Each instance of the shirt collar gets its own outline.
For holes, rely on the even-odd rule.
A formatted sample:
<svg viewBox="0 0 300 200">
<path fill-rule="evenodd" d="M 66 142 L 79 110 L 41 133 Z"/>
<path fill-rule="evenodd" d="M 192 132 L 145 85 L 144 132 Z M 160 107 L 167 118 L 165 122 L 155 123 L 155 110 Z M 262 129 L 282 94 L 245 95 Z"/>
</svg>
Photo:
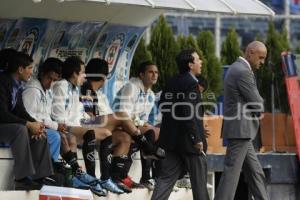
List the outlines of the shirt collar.
<svg viewBox="0 0 300 200">
<path fill-rule="evenodd" d="M 194 74 L 190 72 L 189 73 L 192 77 L 194 80 L 198 82 L 198 80 Z"/>
<path fill-rule="evenodd" d="M 142 93 L 149 94 L 147 93 L 151 92 L 151 88 L 148 88 L 146 92 L 145 90 L 145 87 L 141 79 L 139 78 L 134 77 L 130 79 L 130 82 L 137 86 L 141 91 Z"/>
<path fill-rule="evenodd" d="M 78 91 L 76 90 L 78 90 L 78 86 L 75 85 L 68 80 L 66 79 L 68 83 L 69 89 L 74 90 Z"/>
<path fill-rule="evenodd" d="M 21 81 L 14 79 L 13 80 L 13 87 L 17 89 L 20 89 L 22 86 L 22 81 Z"/>
<path fill-rule="evenodd" d="M 250 63 L 243 57 L 239 56 L 239 59 L 243 60 L 249 69 L 252 71 L 252 69 Z"/>
</svg>

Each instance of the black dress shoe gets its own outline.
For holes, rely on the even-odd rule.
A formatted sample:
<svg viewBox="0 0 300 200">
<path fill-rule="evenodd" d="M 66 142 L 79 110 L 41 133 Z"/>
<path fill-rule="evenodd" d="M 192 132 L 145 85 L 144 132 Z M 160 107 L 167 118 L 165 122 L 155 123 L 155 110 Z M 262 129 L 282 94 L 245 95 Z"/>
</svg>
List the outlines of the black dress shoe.
<svg viewBox="0 0 300 200">
<path fill-rule="evenodd" d="M 35 180 L 34 181 L 42 185 L 57 186 L 57 183 L 53 178 L 49 177 L 45 177 L 43 178 L 42 178 Z"/>
<path fill-rule="evenodd" d="M 32 180 L 28 178 L 24 178 L 20 180 L 15 180 L 15 190 L 40 190 L 42 186 L 43 185 L 39 183 Z"/>
</svg>

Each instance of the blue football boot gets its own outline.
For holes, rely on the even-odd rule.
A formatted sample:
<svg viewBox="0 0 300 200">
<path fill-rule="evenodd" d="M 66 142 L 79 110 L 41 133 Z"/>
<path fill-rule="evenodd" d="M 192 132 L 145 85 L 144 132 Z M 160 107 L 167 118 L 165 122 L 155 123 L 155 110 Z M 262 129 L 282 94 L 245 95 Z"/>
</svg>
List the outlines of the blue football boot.
<svg viewBox="0 0 300 200">
<path fill-rule="evenodd" d="M 98 183 L 99 181 L 98 179 L 92 176 L 81 170 L 77 170 L 74 176 L 80 180 L 82 182 L 89 185 L 94 183 Z"/>
<path fill-rule="evenodd" d="M 117 186 L 111 179 L 106 179 L 108 180 L 101 180 L 100 183 L 103 188 L 113 193 L 119 194 L 123 194 L 125 192 Z"/>
<path fill-rule="evenodd" d="M 82 189 L 90 189 L 90 185 L 84 183 L 76 177 L 75 176 L 73 177 L 72 178 L 70 182 L 70 186 L 75 188 Z"/>
<path fill-rule="evenodd" d="M 103 197 L 107 196 L 107 192 L 101 187 L 100 183 L 96 182 L 95 183 L 90 185 L 90 190 L 96 195 L 101 197 L 102 195 Z"/>
</svg>

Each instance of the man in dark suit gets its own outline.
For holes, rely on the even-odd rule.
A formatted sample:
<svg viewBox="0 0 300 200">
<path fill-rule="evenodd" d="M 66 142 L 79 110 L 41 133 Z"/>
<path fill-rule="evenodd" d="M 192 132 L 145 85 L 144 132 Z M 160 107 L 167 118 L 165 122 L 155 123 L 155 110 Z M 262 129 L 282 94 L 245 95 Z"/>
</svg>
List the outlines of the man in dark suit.
<svg viewBox="0 0 300 200">
<path fill-rule="evenodd" d="M 39 189 L 44 182 L 45 181 L 56 182 L 49 178 L 44 178 L 53 174 L 52 165 L 47 142 L 46 137 L 44 134 L 44 127 L 43 123 L 35 121 L 26 111 L 23 104 L 21 92 L 22 90 L 22 81 L 27 81 L 33 73 L 32 59 L 24 53 L 16 52 L 8 62 L 8 65 L 5 72 L 0 73 L 0 142 L 8 143 L 11 147 L 14 160 L 14 165 L 13 169 L 15 178 L 15 189 L 24 190 Z"/>
<path fill-rule="evenodd" d="M 247 46 L 244 57 L 239 57 L 236 62 L 230 66 L 225 78 L 224 85 L 224 122 L 222 134 L 222 137 L 228 140 L 227 150 L 225 158 L 224 169 L 216 194 L 215 200 L 233 200 L 234 198 L 241 170 L 242 168 L 250 189 L 250 191 L 256 200 L 269 200 L 266 190 L 265 179 L 264 173 L 256 155 L 252 142 L 257 133 L 259 125 L 259 118 L 260 114 L 263 110 L 263 100 L 258 91 L 254 74 L 255 70 L 259 69 L 264 62 L 267 54 L 267 50 L 264 44 L 255 40 Z"/>
<path fill-rule="evenodd" d="M 209 200 L 206 186 L 207 182 L 207 167 L 206 158 L 203 147 L 206 142 L 202 120 L 203 112 L 201 104 L 201 97 L 198 88 L 198 79 L 195 77 L 201 73 L 202 62 L 195 50 L 184 50 L 179 53 L 176 59 L 178 67 L 180 73 L 171 79 L 162 93 L 160 103 L 160 108 L 163 116 L 158 143 L 160 147 L 166 149 L 166 158 L 160 162 L 160 169 L 154 191 L 152 196 L 152 200 L 167 200 L 177 179 L 187 170 L 190 176 L 194 200 Z"/>
</svg>

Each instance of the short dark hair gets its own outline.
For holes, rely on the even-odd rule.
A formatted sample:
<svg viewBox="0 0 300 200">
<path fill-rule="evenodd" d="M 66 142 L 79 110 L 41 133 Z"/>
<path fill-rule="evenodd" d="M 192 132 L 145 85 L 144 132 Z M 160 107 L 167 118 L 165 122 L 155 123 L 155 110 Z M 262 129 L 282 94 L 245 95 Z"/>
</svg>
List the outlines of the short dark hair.
<svg viewBox="0 0 300 200">
<path fill-rule="evenodd" d="M 87 65 L 85 71 L 87 75 L 86 79 L 92 81 L 100 81 L 105 79 L 100 75 L 104 75 L 107 76 L 109 72 L 108 62 L 103 59 L 98 58 L 94 58 L 90 60 Z"/>
<path fill-rule="evenodd" d="M 8 67 L 8 62 L 14 55 L 17 51 L 14 49 L 10 48 L 6 48 L 1 50 L 0 51 L 0 70 L 2 70 L 6 71 Z"/>
<path fill-rule="evenodd" d="M 23 52 L 16 52 L 8 61 L 8 65 L 7 70 L 9 73 L 13 73 L 17 72 L 18 69 L 21 65 L 24 68 L 30 65 L 33 61 L 33 59 L 27 54 Z"/>
<path fill-rule="evenodd" d="M 60 59 L 52 57 L 48 58 L 47 58 L 42 65 L 40 65 L 38 72 L 38 77 L 41 78 L 45 75 L 51 72 L 53 72 L 57 73 L 60 77 L 62 73 L 62 67 L 63 63 Z"/>
<path fill-rule="evenodd" d="M 145 61 L 141 63 L 140 64 L 137 71 L 137 74 L 139 77 L 140 73 L 145 73 L 147 69 L 147 67 L 153 65 L 157 65 L 155 63 L 149 60 Z"/>
<path fill-rule="evenodd" d="M 84 62 L 79 58 L 81 57 L 75 56 L 70 56 L 72 57 L 68 57 L 63 63 L 62 68 L 62 78 L 68 79 L 72 76 L 74 72 L 78 75 L 81 69 L 81 65 L 84 65 Z"/>
<path fill-rule="evenodd" d="M 189 64 L 194 62 L 194 57 L 191 55 L 197 51 L 194 49 L 186 49 L 184 50 L 183 50 L 177 55 L 176 60 L 177 66 L 180 74 L 182 74 L 190 71 Z"/>
</svg>

